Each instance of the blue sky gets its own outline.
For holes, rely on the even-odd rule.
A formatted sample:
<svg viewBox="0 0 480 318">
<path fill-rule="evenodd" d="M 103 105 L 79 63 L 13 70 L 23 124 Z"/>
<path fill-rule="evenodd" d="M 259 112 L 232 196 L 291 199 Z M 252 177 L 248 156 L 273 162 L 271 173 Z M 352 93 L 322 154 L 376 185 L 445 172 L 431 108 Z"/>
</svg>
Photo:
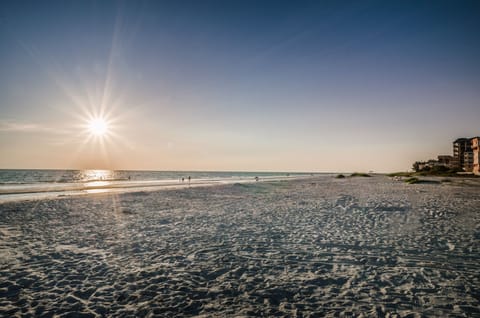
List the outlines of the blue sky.
<svg viewBox="0 0 480 318">
<path fill-rule="evenodd" d="M 451 153 L 451 142 L 458 137 L 478 135 L 480 88 L 480 4 L 475 1 L 105 1 L 3 1 L 0 5 L 0 149 L 0 168 L 96 168 L 184 170 L 392 171 L 409 169 L 413 161 Z M 85 128 L 89 118 L 101 115 L 110 123 L 108 136 L 93 139 Z"/>
</svg>

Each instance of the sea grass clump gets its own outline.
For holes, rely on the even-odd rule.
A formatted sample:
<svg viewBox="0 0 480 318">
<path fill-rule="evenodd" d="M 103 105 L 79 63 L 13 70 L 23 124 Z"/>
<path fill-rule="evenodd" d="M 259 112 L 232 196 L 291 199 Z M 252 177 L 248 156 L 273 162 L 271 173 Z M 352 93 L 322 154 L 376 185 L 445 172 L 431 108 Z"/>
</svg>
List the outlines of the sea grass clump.
<svg viewBox="0 0 480 318">
<path fill-rule="evenodd" d="M 392 177 L 413 177 L 411 176 L 415 173 L 409 172 L 397 172 L 393 173 L 387 174 L 387 176 Z"/>
<path fill-rule="evenodd" d="M 421 180 L 415 177 L 412 177 L 405 179 L 405 183 L 411 184 L 415 184 L 420 182 Z"/>
<path fill-rule="evenodd" d="M 355 172 L 351 174 L 351 177 L 372 177 L 369 174 L 365 173 L 363 173 Z"/>
</svg>

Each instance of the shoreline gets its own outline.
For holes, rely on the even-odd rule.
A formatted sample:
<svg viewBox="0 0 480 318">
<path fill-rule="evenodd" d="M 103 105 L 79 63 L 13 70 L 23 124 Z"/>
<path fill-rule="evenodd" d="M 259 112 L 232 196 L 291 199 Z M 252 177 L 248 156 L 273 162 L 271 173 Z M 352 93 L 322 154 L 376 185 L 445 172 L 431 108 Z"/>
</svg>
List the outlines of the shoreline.
<svg viewBox="0 0 480 318">
<path fill-rule="evenodd" d="M 3 193 L 0 189 L 0 204 L 4 203 L 36 200 L 57 199 L 80 196 L 88 196 L 102 194 L 120 194 L 125 193 L 148 192 L 183 189 L 187 188 L 210 187 L 235 184 L 264 183 L 282 181 L 307 180 L 319 178 L 331 178 L 335 179 L 335 173 L 324 173 L 311 176 L 269 176 L 260 178 L 259 181 L 249 178 L 229 179 L 195 179 L 188 183 L 188 181 L 182 182 L 171 180 L 135 181 L 128 183 L 119 184 L 114 182 L 100 181 L 73 185 L 73 187 L 55 191 L 50 189 L 39 190 L 35 191 L 25 190 Z M 459 176 L 449 177 L 433 175 L 426 176 L 418 176 L 418 183 L 413 183 L 409 186 L 416 184 L 424 184 L 454 186 L 465 186 L 480 187 L 480 178 L 468 176 Z M 394 176 L 390 174 L 382 173 L 372 173 L 369 177 L 383 178 L 402 183 L 409 178 L 405 176 Z M 365 178 L 361 176 L 352 176 L 347 174 L 344 179 L 336 179 L 339 180 L 352 180 Z M 64 187 L 63 183 L 59 188 Z"/>
<path fill-rule="evenodd" d="M 23 189 L 19 186 L 19 190 L 11 190 L 8 192 L 0 190 L 0 203 L 12 202 L 28 200 L 36 200 L 60 198 L 64 197 L 114 193 L 131 193 L 137 192 L 170 190 L 188 188 L 204 187 L 242 183 L 270 182 L 313 178 L 316 176 L 268 176 L 260 178 L 258 181 L 254 179 L 239 178 L 235 179 L 229 178 L 222 179 L 218 178 L 214 179 L 194 179 L 190 181 L 181 182 L 174 180 L 133 181 L 121 183 L 105 181 L 96 181 L 87 183 L 83 183 L 54 186 L 43 186 L 36 190 Z"/>
</svg>

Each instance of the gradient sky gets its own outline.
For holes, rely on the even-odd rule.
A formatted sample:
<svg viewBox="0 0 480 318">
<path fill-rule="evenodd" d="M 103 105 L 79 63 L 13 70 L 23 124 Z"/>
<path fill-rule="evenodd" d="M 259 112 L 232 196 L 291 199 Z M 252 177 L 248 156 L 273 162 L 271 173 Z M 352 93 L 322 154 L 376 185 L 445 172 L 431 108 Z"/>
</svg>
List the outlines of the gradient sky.
<svg viewBox="0 0 480 318">
<path fill-rule="evenodd" d="M 409 170 L 413 161 L 432 158 L 439 154 L 450 154 L 453 139 L 480 135 L 480 1 L 99 1 L 19 1 L 0 1 L 0 168 L 102 168 L 170 170 L 367 171 Z M 90 137 L 84 126 L 89 116 L 104 114 L 111 124 L 109 136 L 103 139 Z"/>
</svg>

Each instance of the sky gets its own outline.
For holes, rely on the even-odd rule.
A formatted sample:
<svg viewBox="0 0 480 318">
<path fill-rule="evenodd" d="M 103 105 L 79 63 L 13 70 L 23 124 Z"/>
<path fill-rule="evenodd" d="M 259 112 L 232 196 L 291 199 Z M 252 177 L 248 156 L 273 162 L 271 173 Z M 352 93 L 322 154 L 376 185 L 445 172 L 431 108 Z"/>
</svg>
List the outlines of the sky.
<svg viewBox="0 0 480 318">
<path fill-rule="evenodd" d="M 353 171 L 407 171 L 414 161 L 434 158 L 439 154 L 451 154 L 453 139 L 480 135 L 480 1 L 228 1 L 47 1 L 0 1 L 0 168 L 266 171 L 348 172 Z M 93 134 L 88 127 L 90 119 L 102 117 L 107 123 L 107 133 L 101 137 Z"/>
</svg>

